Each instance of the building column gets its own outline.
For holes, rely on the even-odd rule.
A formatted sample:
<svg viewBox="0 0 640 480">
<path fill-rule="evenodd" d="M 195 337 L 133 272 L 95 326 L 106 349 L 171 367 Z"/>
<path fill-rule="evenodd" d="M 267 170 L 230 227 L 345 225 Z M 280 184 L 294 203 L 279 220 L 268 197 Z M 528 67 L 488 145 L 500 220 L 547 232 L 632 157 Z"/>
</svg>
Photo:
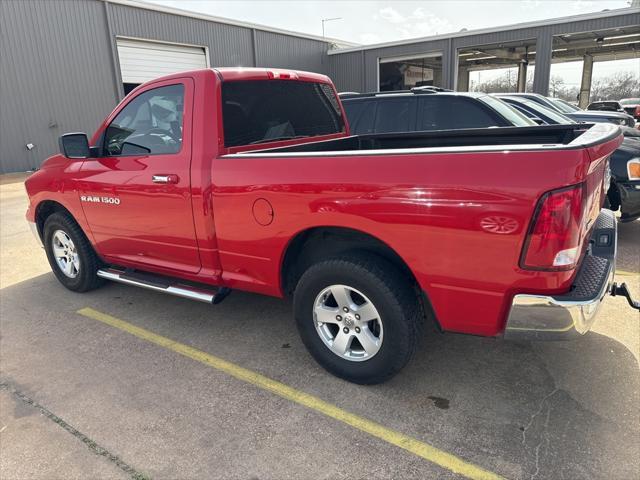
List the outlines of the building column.
<svg viewBox="0 0 640 480">
<path fill-rule="evenodd" d="M 526 90 L 527 77 L 527 73 L 528 61 L 523 59 L 518 65 L 517 91 L 519 93 L 524 93 Z"/>
<path fill-rule="evenodd" d="M 465 67 L 459 67 L 458 72 L 458 78 L 457 83 L 456 90 L 462 92 L 469 91 L 469 70 Z"/>
<path fill-rule="evenodd" d="M 447 42 L 447 47 L 443 50 L 442 57 L 442 78 L 440 86 L 447 89 L 455 90 L 456 86 L 458 65 L 458 59 L 457 50 L 454 48 L 453 39 L 449 38 Z M 434 84 L 438 85 L 435 80 L 435 71 L 434 74 Z"/>
<path fill-rule="evenodd" d="M 581 84 L 579 96 L 579 108 L 586 108 L 589 103 L 592 78 L 593 66 L 593 56 L 588 54 L 583 56 L 583 66 Z"/>
<path fill-rule="evenodd" d="M 533 86 L 533 92 L 541 94 L 546 96 L 548 93 L 550 78 L 550 71 L 552 55 L 553 37 L 549 32 L 544 32 L 537 37 L 536 47 L 535 68 Z"/>
</svg>

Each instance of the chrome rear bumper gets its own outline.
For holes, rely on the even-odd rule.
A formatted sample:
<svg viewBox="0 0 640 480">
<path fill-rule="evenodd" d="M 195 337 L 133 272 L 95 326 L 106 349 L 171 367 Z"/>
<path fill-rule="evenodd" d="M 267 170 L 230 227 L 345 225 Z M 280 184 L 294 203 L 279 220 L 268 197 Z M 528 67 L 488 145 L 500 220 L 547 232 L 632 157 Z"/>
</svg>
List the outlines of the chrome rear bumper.
<svg viewBox="0 0 640 480">
<path fill-rule="evenodd" d="M 596 222 L 590 242 L 589 250 L 580 267 L 571 289 L 567 294 L 556 296 L 520 294 L 514 296 L 508 318 L 504 335 L 506 339 L 529 340 L 564 340 L 582 335 L 589 331 L 595 321 L 597 313 L 605 297 L 610 294 L 614 279 L 617 238 L 617 223 L 612 211 L 602 210 Z"/>
</svg>

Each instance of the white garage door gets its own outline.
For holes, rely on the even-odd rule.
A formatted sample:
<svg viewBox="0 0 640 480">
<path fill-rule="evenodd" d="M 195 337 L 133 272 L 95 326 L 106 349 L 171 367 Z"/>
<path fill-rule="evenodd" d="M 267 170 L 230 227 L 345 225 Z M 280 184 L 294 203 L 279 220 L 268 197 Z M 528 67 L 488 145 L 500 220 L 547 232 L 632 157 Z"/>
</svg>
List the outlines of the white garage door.
<svg viewBox="0 0 640 480">
<path fill-rule="evenodd" d="M 206 55 L 204 48 L 198 47 L 174 45 L 148 41 L 124 39 L 118 38 L 116 42 L 122 78 L 122 83 L 139 84 L 166 75 L 178 72 L 204 68 L 208 67 Z"/>
</svg>

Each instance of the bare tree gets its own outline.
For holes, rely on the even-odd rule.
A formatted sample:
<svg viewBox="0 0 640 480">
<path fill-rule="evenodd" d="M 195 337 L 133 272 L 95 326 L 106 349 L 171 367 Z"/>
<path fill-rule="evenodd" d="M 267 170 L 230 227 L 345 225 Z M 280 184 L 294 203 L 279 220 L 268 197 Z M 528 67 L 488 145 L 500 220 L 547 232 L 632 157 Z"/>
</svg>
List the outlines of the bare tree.
<svg viewBox="0 0 640 480">
<path fill-rule="evenodd" d="M 593 82 L 591 90 L 591 101 L 602 100 L 617 100 L 630 97 L 640 97 L 640 76 L 630 71 L 621 71 Z M 517 91 L 517 78 L 507 72 L 502 75 L 486 82 L 472 82 L 470 91 L 493 93 L 508 93 Z M 549 96 L 557 97 L 567 101 L 576 102 L 580 87 L 567 85 L 561 76 L 552 76 L 549 83 Z M 533 88 L 533 75 L 527 74 L 526 91 L 531 92 Z"/>
<path fill-rule="evenodd" d="M 590 101 L 607 100 L 618 100 L 622 98 L 635 97 L 640 97 L 640 79 L 638 75 L 630 71 L 622 71 L 614 74 L 608 77 L 597 80 L 592 83 Z"/>
</svg>

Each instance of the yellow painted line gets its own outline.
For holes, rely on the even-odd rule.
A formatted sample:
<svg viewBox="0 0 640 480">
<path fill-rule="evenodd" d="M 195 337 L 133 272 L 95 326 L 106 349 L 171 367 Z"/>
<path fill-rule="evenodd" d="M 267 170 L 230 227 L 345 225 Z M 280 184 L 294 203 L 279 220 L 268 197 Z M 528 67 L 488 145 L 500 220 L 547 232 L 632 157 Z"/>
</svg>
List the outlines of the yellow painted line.
<svg viewBox="0 0 640 480">
<path fill-rule="evenodd" d="M 111 326 L 223 372 L 239 380 L 246 382 L 360 430 L 386 442 L 401 448 L 441 467 L 471 479 L 502 479 L 503 477 L 468 462 L 456 456 L 396 431 L 342 409 L 321 399 L 215 356 L 172 340 L 114 317 L 89 308 L 82 308 L 77 313 Z"/>
</svg>

